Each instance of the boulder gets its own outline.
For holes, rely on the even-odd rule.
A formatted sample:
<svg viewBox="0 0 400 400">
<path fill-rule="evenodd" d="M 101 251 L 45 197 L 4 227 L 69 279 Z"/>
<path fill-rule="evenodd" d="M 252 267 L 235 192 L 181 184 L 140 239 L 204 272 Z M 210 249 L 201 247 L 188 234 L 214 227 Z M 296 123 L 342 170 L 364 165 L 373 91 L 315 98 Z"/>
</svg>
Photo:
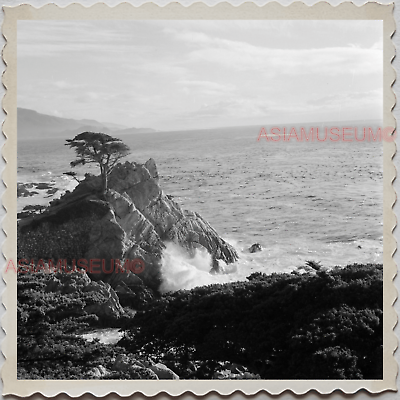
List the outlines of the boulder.
<svg viewBox="0 0 400 400">
<path fill-rule="evenodd" d="M 119 372 L 129 372 L 132 378 L 141 379 L 153 379 L 157 380 L 159 379 L 156 373 L 149 368 L 145 367 L 145 365 L 139 361 L 131 358 L 124 354 L 119 354 L 116 359 L 112 366 L 112 370 Z"/>
<path fill-rule="evenodd" d="M 36 189 L 41 190 L 45 190 L 52 189 L 52 186 L 47 183 L 37 183 L 36 185 Z"/>
<path fill-rule="evenodd" d="M 52 188 L 48 190 L 47 191 L 46 193 L 51 195 L 56 193 L 58 190 L 58 188 Z"/>
<path fill-rule="evenodd" d="M 93 314 L 97 315 L 102 322 L 114 322 L 118 320 L 125 315 L 125 312 L 121 305 L 120 305 L 118 297 L 115 292 L 110 285 L 104 282 L 101 281 L 97 282 L 92 282 L 88 285 L 84 287 L 83 292 L 95 292 L 99 295 L 96 296 L 96 302 L 90 305 L 88 305 L 83 309 L 89 314 Z M 101 298 L 104 300 L 100 302 L 99 298 Z"/>
<path fill-rule="evenodd" d="M 150 369 L 157 375 L 158 379 L 173 380 L 179 380 L 179 376 L 170 369 L 163 364 L 159 363 L 155 364 L 148 367 Z"/>
<path fill-rule="evenodd" d="M 101 378 L 109 374 L 110 372 L 102 365 L 98 365 L 97 367 L 93 367 L 92 369 L 87 372 L 87 374 L 90 378 L 97 379 Z"/>
<path fill-rule="evenodd" d="M 262 246 L 258 243 L 253 244 L 249 249 L 249 252 L 252 253 L 258 252 L 262 251 Z"/>
<path fill-rule="evenodd" d="M 41 211 L 45 209 L 46 207 L 42 205 L 28 205 L 23 208 L 23 211 Z"/>
<path fill-rule="evenodd" d="M 112 369 L 116 371 L 127 371 L 129 368 L 131 364 L 131 360 L 127 356 L 123 354 L 119 354 L 113 364 Z"/>
<path fill-rule="evenodd" d="M 28 190 L 27 189 L 28 186 L 26 184 L 18 183 L 17 184 L 17 197 L 27 197 L 31 196 L 35 194 L 35 192 L 31 192 Z"/>
</svg>

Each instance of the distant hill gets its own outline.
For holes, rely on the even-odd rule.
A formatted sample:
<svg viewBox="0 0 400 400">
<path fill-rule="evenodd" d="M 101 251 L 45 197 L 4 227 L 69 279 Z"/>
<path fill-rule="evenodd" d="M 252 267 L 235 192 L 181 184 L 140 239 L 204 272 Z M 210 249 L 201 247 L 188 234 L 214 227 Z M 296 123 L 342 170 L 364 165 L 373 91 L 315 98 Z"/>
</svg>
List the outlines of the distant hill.
<svg viewBox="0 0 400 400">
<path fill-rule="evenodd" d="M 116 135 L 120 135 L 140 133 L 154 132 L 155 130 L 148 128 L 131 128 L 118 124 L 98 121 L 90 119 L 84 119 L 80 120 L 64 118 L 42 114 L 30 109 L 18 108 L 17 118 L 18 140 L 24 140 L 38 138 L 70 138 L 84 131 L 93 131 Z"/>
<path fill-rule="evenodd" d="M 151 128 L 126 128 L 128 129 L 119 130 L 114 132 L 114 134 L 121 135 L 131 134 L 144 133 L 156 132 L 156 130 Z"/>
</svg>

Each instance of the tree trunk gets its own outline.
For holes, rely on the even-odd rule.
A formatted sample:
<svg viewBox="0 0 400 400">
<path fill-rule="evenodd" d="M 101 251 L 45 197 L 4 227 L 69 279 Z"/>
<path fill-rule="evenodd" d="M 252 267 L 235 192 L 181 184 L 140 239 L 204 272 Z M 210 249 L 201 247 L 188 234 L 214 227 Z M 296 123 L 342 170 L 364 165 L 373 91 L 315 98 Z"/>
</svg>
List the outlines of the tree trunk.
<svg viewBox="0 0 400 400">
<path fill-rule="evenodd" d="M 108 177 L 106 171 L 104 174 L 104 178 L 103 182 L 104 186 L 103 191 L 104 189 L 104 194 L 106 194 L 108 190 Z"/>
<path fill-rule="evenodd" d="M 100 165 L 101 174 L 102 184 L 102 192 L 104 196 L 107 192 L 108 188 L 108 180 L 106 168 L 104 166 Z"/>
</svg>

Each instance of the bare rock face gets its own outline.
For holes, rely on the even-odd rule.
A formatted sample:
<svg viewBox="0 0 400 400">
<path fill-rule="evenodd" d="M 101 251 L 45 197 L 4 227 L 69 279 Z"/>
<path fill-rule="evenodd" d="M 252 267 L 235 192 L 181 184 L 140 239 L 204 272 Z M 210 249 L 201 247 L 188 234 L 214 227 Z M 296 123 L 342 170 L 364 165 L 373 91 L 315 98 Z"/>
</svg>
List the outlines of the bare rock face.
<svg viewBox="0 0 400 400">
<path fill-rule="evenodd" d="M 129 286 L 136 286 L 139 279 L 152 289 L 157 290 L 161 282 L 160 272 L 162 251 L 165 247 L 153 226 L 142 214 L 127 195 L 122 195 L 111 189 L 106 197 L 110 208 L 109 212 L 93 225 L 89 238 L 88 250 L 85 255 L 85 259 L 98 259 L 105 260 L 106 266 L 96 277 L 94 273 L 90 274 L 93 280 L 101 279 L 107 281 L 115 287 L 122 282 Z M 124 266 L 127 259 L 131 264 L 131 270 Z M 117 270 L 117 262 L 123 267 Z"/>
<path fill-rule="evenodd" d="M 152 369 L 145 367 L 143 363 L 128 356 L 123 354 L 119 354 L 116 359 L 112 366 L 112 370 L 116 371 L 120 371 L 129 373 L 132 375 L 132 379 L 150 379 L 157 380 L 159 379 L 156 373 L 152 371 Z"/>
<path fill-rule="evenodd" d="M 179 376 L 170 369 L 163 364 L 159 363 L 156 364 L 151 366 L 149 366 L 149 369 L 153 371 L 161 381 L 163 379 L 172 380 L 179 380 Z"/>
<path fill-rule="evenodd" d="M 174 202 L 172 198 L 164 195 L 158 184 L 158 174 L 154 160 L 150 159 L 143 165 L 132 163 L 119 164 L 112 172 L 109 179 L 109 187 L 120 193 L 125 193 L 131 200 L 146 220 L 150 222 L 158 236 L 163 241 L 170 240 L 182 246 L 190 253 L 197 247 L 202 246 L 206 248 L 215 259 L 221 259 L 227 263 L 231 263 L 237 260 L 238 256 L 234 248 L 224 241 L 212 227 L 197 213 L 181 209 L 178 203 Z"/>
<path fill-rule="evenodd" d="M 158 173 L 155 161 L 151 158 L 143 165 L 147 168 L 147 169 L 149 172 L 151 177 L 158 183 L 159 179 Z"/>
<path fill-rule="evenodd" d="M 109 284 L 101 281 L 97 282 L 92 281 L 84 270 L 78 271 L 67 272 L 63 271 L 54 273 L 49 280 L 47 285 L 44 290 L 48 293 L 50 292 L 66 294 L 74 293 L 79 291 L 85 293 L 89 293 L 93 292 L 95 301 L 91 304 L 87 305 L 84 310 L 87 314 L 93 314 L 97 316 L 101 322 L 105 323 L 110 322 L 112 323 L 117 321 L 126 314 L 119 301 L 119 299 L 116 293 Z"/>
<path fill-rule="evenodd" d="M 153 178 L 148 169 L 144 165 L 127 162 L 123 164 L 118 164 L 113 170 L 109 177 L 108 187 L 121 194 L 126 193 L 135 205 L 138 210 L 142 211 L 151 204 L 161 197 L 162 193 L 161 189 L 158 184 L 158 176 L 155 164 L 149 162 L 149 166 L 151 165 L 153 175 L 157 176 L 157 179 Z"/>
<path fill-rule="evenodd" d="M 97 302 L 91 305 L 86 306 L 84 310 L 89 314 L 94 314 L 98 316 L 100 320 L 105 321 L 115 321 L 119 319 L 126 313 L 120 304 L 118 297 L 114 291 L 109 284 L 100 281 L 98 282 L 92 282 L 86 286 L 83 291 L 86 292 L 95 292 L 97 296 L 103 298 L 103 302 Z"/>
</svg>

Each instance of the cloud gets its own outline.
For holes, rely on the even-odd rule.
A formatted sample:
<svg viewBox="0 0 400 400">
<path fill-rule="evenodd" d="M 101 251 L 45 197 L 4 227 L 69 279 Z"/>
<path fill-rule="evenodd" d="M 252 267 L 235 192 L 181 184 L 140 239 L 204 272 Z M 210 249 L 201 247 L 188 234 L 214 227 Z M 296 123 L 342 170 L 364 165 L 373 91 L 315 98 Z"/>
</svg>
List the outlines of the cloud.
<svg viewBox="0 0 400 400">
<path fill-rule="evenodd" d="M 190 49 L 184 61 L 194 63 L 202 63 L 215 64 L 231 70 L 242 71 L 264 71 L 268 75 L 274 74 L 303 75 L 307 74 L 332 75 L 347 74 L 352 71 L 362 75 L 382 72 L 382 51 L 378 45 L 370 47 L 362 47 L 357 43 L 351 43 L 346 46 L 318 48 L 302 48 L 298 49 L 288 48 L 270 48 L 238 40 L 224 39 L 208 33 L 187 30 L 179 31 L 168 29 L 167 31 L 177 40 L 190 45 Z"/>
<path fill-rule="evenodd" d="M 211 104 L 204 104 L 199 108 L 193 111 L 181 113 L 175 117 L 180 120 L 190 120 L 188 121 L 221 118 L 228 118 L 232 119 L 241 118 L 250 118 L 261 117 L 269 115 L 269 110 L 272 104 L 268 101 L 255 99 L 244 99 L 234 98 L 232 99 L 224 100 Z"/>
<path fill-rule="evenodd" d="M 149 46 L 131 40 L 132 36 L 133 30 L 117 28 L 116 21 L 18 21 L 18 57 L 36 57 L 40 56 L 55 57 L 68 53 L 81 54 L 91 53 L 91 57 L 97 57 L 98 53 L 117 54 L 142 51 L 149 51 Z M 134 29 L 134 24 L 130 26 Z"/>
<path fill-rule="evenodd" d="M 225 84 L 211 81 L 199 80 L 180 80 L 175 83 L 181 88 L 182 92 L 188 95 L 207 96 L 218 96 L 222 95 L 231 94 L 236 90 L 236 86 L 232 84 Z"/>
<path fill-rule="evenodd" d="M 164 62 L 160 62 L 160 60 L 143 60 L 143 62 L 139 62 L 135 64 L 128 66 L 130 72 L 135 73 L 140 73 L 148 75 L 150 79 L 154 78 L 154 75 L 163 76 L 174 76 L 178 77 L 187 76 L 188 70 L 185 66 L 176 65 L 175 61 L 167 62 L 165 59 Z"/>
<path fill-rule="evenodd" d="M 82 88 L 86 85 L 78 84 L 76 84 L 72 82 L 62 81 L 62 80 L 60 81 L 56 81 L 52 82 L 52 81 L 48 83 L 49 85 L 53 86 L 58 89 L 69 89 L 74 90 L 78 88 Z"/>
<path fill-rule="evenodd" d="M 378 106 L 382 104 L 383 98 L 383 90 L 372 90 L 368 91 L 363 91 L 347 92 L 339 93 L 317 98 L 309 101 L 307 103 L 317 109 L 324 108 L 361 108 L 370 105 L 374 105 Z"/>
<path fill-rule="evenodd" d="M 372 45 L 371 49 L 377 49 L 382 50 L 383 48 L 383 42 L 384 41 L 380 40 L 376 42 Z"/>
<path fill-rule="evenodd" d="M 325 24 L 321 21 L 18 21 L 18 103 L 32 109 L 39 103 L 42 111 L 62 110 L 65 116 L 72 112 L 74 117 L 100 119 L 107 115 L 117 115 L 123 125 L 153 126 L 158 121 L 169 121 L 171 128 L 177 119 L 179 127 L 200 125 L 203 120 L 212 125 L 234 124 L 238 119 L 286 118 L 292 113 L 303 114 L 313 118 L 323 114 L 323 110 L 335 110 L 342 106 L 352 109 L 366 105 L 382 108 L 382 97 L 369 92 L 382 86 L 382 48 L 377 21 L 368 21 L 354 27 L 355 21 L 336 21 Z"/>
<path fill-rule="evenodd" d="M 54 110 L 52 114 L 53 115 L 57 117 L 62 117 L 64 116 L 63 113 L 57 110 Z"/>
<path fill-rule="evenodd" d="M 345 47 L 310 49 L 284 49 L 266 48 L 242 42 L 215 39 L 209 41 L 207 46 L 192 51 L 189 56 L 192 62 L 197 63 L 201 62 L 217 64 L 226 68 L 241 71 L 263 71 L 267 74 L 283 75 L 304 75 L 308 74 L 331 75 L 347 74 L 351 71 L 361 75 L 382 73 L 382 50 L 374 48 L 365 48 Z"/>
</svg>

